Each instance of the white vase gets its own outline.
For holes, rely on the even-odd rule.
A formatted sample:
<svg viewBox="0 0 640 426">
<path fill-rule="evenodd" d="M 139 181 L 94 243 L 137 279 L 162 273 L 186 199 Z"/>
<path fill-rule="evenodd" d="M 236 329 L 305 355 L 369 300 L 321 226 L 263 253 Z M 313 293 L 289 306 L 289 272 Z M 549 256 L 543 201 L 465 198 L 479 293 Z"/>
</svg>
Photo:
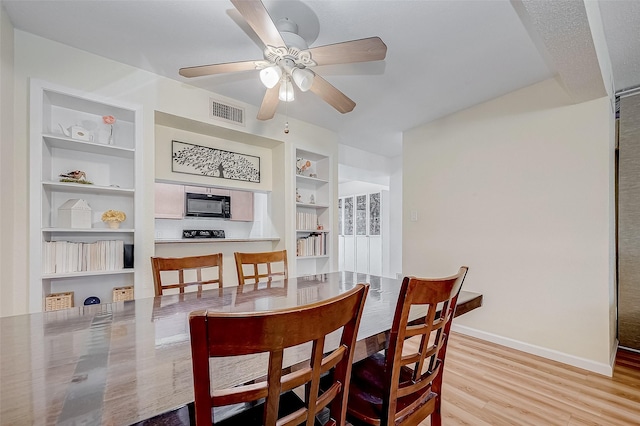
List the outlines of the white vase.
<svg viewBox="0 0 640 426">
<path fill-rule="evenodd" d="M 114 221 L 108 221 L 107 224 L 110 229 L 119 229 L 120 225 L 120 222 Z"/>
</svg>

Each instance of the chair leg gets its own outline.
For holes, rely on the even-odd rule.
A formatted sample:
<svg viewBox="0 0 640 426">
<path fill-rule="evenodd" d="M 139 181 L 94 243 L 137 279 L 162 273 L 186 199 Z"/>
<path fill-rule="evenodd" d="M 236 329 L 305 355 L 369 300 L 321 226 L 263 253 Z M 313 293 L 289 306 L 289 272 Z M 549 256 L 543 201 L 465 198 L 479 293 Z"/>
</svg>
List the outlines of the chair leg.
<svg viewBox="0 0 640 426">
<path fill-rule="evenodd" d="M 430 422 L 431 426 L 441 426 L 442 422 L 441 415 L 441 399 L 439 395 L 436 398 L 435 407 L 434 411 L 431 413 L 430 418 Z"/>
</svg>

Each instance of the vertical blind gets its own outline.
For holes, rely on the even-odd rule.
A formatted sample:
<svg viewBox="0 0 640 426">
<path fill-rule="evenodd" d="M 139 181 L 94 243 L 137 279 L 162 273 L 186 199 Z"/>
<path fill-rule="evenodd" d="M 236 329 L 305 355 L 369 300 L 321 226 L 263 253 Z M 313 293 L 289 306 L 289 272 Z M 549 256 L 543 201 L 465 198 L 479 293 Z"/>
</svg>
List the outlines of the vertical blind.
<svg viewBox="0 0 640 426">
<path fill-rule="evenodd" d="M 640 93 L 620 98 L 618 179 L 618 336 L 620 345 L 629 348 L 640 350 Z"/>
</svg>

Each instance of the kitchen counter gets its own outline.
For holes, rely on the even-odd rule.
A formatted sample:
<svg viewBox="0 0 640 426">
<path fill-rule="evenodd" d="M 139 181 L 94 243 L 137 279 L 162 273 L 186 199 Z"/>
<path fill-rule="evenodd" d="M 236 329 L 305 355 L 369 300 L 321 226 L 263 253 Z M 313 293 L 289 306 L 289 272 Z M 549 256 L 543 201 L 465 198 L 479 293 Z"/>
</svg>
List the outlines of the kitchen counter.
<svg viewBox="0 0 640 426">
<path fill-rule="evenodd" d="M 177 238 L 174 233 L 163 238 L 156 238 L 154 246 L 154 256 L 158 257 L 173 258 L 205 255 L 215 253 L 221 253 L 223 256 L 223 278 L 226 285 L 233 283 L 237 283 L 237 274 L 234 253 L 239 252 L 267 252 L 276 250 L 280 250 L 283 242 L 279 237 L 273 237 L 253 238 L 246 236 L 249 234 L 232 234 L 232 238 Z"/>
</svg>

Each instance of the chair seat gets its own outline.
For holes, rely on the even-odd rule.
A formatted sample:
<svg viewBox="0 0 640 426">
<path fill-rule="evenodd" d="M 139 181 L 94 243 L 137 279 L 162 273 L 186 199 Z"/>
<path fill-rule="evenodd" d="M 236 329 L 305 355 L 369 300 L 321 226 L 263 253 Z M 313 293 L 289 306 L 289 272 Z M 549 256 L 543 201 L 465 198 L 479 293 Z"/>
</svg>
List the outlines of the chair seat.
<svg viewBox="0 0 640 426">
<path fill-rule="evenodd" d="M 377 353 L 353 365 L 349 394 L 348 411 L 349 420 L 358 425 L 357 419 L 379 419 L 385 417 L 382 406 L 385 392 L 385 387 L 382 381 L 385 361 L 385 356 L 381 353 Z M 397 412 L 402 410 L 417 400 L 421 398 L 420 411 L 435 403 L 436 393 L 431 392 L 430 387 L 426 387 L 423 393 L 414 393 L 397 401 Z M 400 382 L 405 383 L 412 380 L 412 370 L 406 367 L 402 367 L 400 375 Z"/>
<path fill-rule="evenodd" d="M 250 408 L 244 409 L 238 413 L 230 416 L 220 421 L 215 421 L 214 426 L 241 426 L 262 425 L 264 409 L 264 401 L 257 404 L 253 404 Z M 305 407 L 304 403 L 293 391 L 289 391 L 282 394 L 280 398 L 278 417 L 281 418 Z M 322 426 L 322 422 L 316 418 L 315 421 L 315 426 Z M 218 410 L 214 408 L 214 417 Z M 242 404 L 246 406 L 250 404 Z"/>
<path fill-rule="evenodd" d="M 242 426 L 261 425 L 264 407 L 264 403 L 254 404 L 243 403 L 232 406 L 214 408 L 214 413 L 213 418 L 222 420 L 216 422 L 214 426 Z M 152 425 L 175 426 L 189 426 L 195 423 L 193 403 L 188 405 L 137 423 L 132 426 L 148 426 Z M 296 411 L 304 406 L 304 402 L 291 390 L 282 394 L 280 398 L 279 413 L 279 418 Z M 315 420 L 315 426 L 322 426 L 329 416 L 328 409 L 319 414 Z"/>
</svg>

